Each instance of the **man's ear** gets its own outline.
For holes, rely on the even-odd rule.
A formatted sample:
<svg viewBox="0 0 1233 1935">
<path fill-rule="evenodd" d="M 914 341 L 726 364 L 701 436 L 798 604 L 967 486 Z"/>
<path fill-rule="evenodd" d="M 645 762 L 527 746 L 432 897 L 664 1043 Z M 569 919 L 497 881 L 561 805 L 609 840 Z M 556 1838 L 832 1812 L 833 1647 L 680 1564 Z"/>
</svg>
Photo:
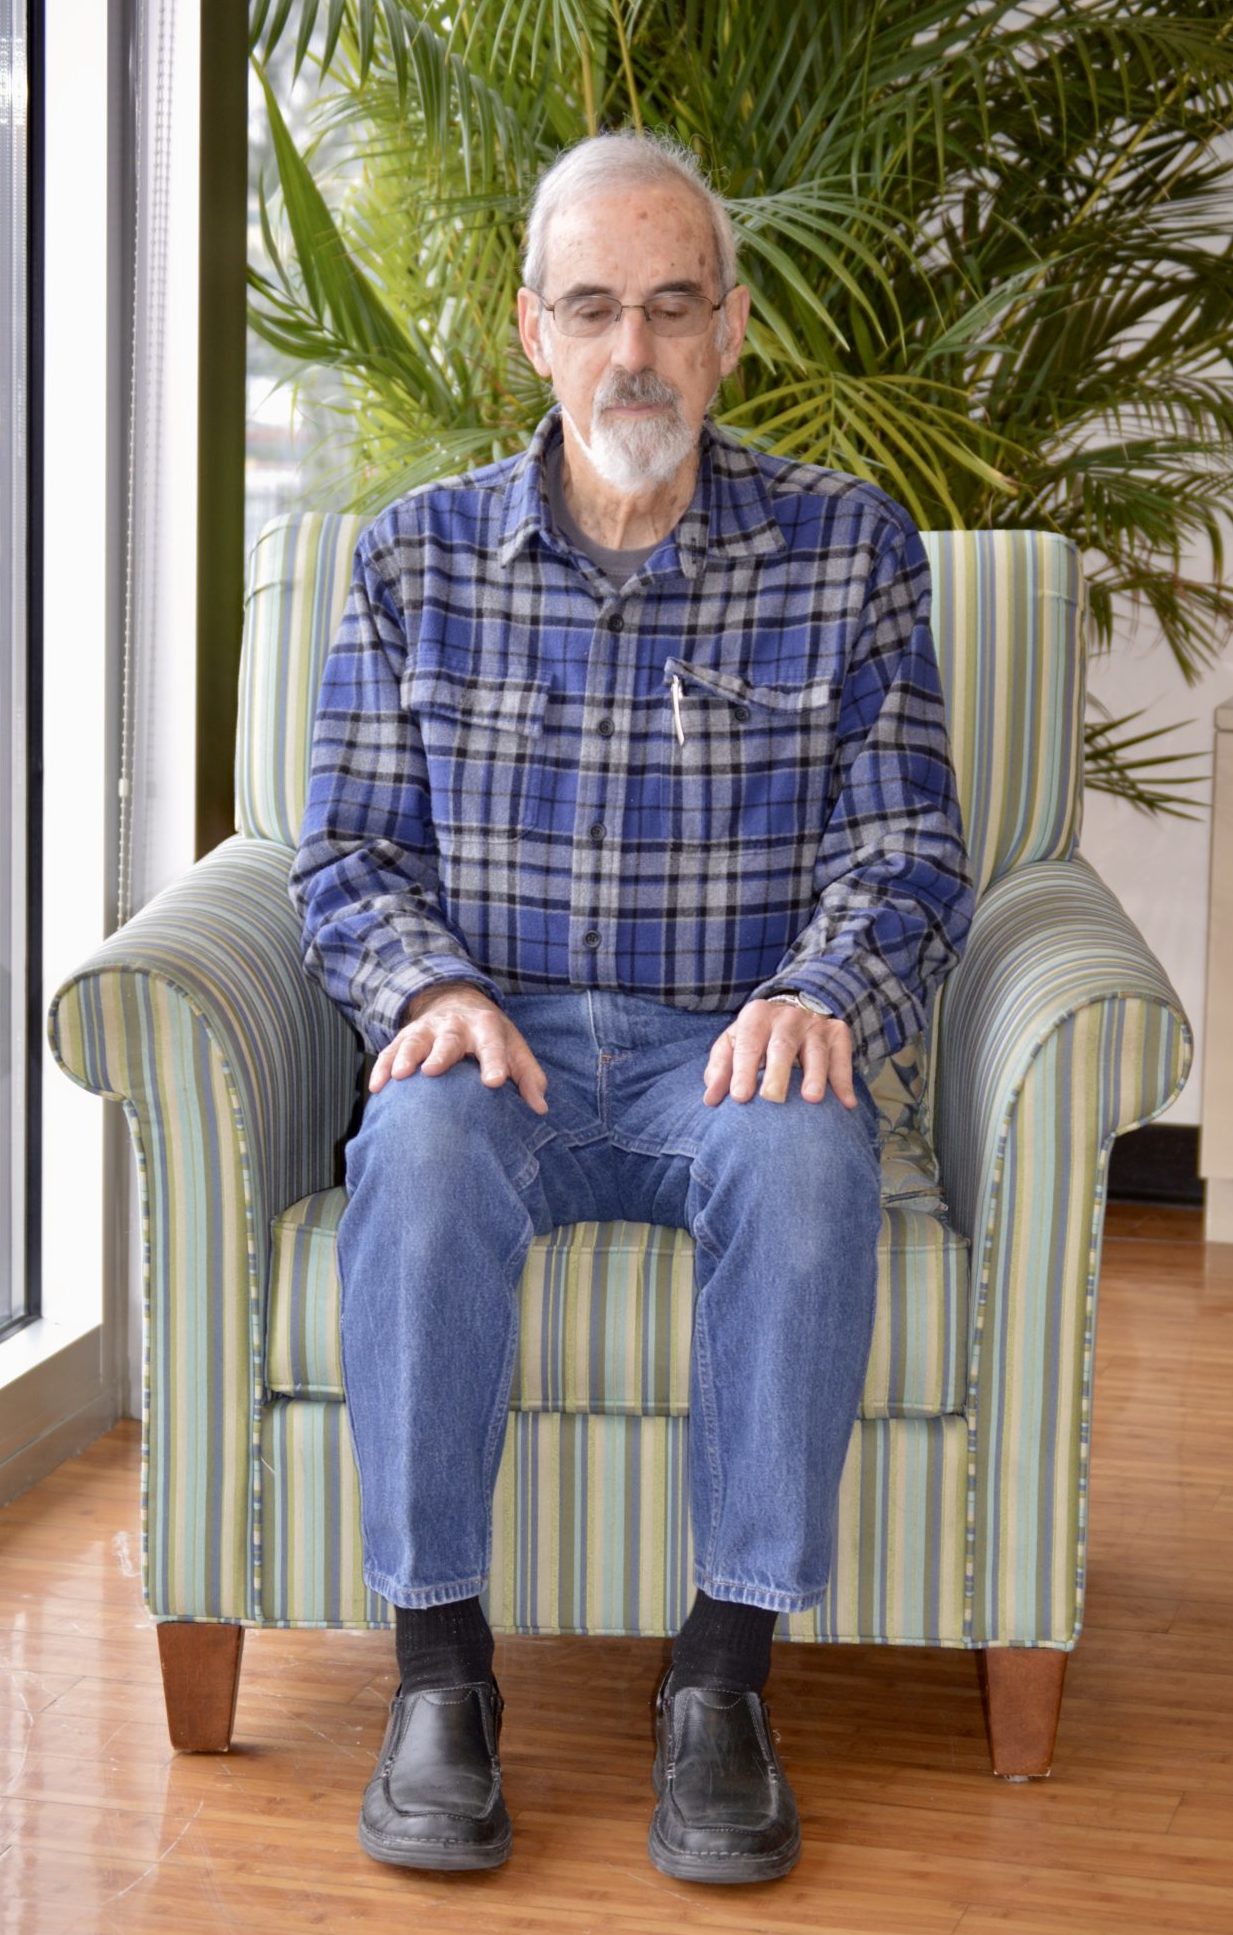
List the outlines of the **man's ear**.
<svg viewBox="0 0 1233 1935">
<path fill-rule="evenodd" d="M 724 378 L 731 373 L 739 360 L 749 318 L 751 301 L 749 288 L 745 285 L 737 285 L 730 291 L 725 303 L 725 315 L 728 326 L 728 341 L 721 354 L 721 373 Z"/>
<path fill-rule="evenodd" d="M 550 361 L 545 352 L 542 334 L 543 311 L 538 296 L 525 286 L 519 289 L 517 299 L 518 322 L 520 339 L 526 355 L 539 376 L 546 380 L 550 377 L 551 369 Z"/>
</svg>

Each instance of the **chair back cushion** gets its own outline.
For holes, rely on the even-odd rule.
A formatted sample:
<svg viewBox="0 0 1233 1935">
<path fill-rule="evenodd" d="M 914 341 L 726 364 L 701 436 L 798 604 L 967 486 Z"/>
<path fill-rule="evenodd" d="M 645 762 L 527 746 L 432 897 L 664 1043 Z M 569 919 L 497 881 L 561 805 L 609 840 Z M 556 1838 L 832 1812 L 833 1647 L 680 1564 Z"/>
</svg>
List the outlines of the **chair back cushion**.
<svg viewBox="0 0 1233 1935">
<path fill-rule="evenodd" d="M 334 512 L 286 513 L 263 526 L 249 555 L 246 576 L 236 755 L 236 831 L 298 847 L 307 790 L 316 702 L 328 652 L 338 630 L 351 581 L 354 549 L 366 519 Z"/>
<path fill-rule="evenodd" d="M 978 893 L 1020 863 L 1068 857 L 1077 844 L 1081 808 L 1084 584 L 1078 550 L 1069 539 L 1038 531 L 923 532 L 933 578 L 933 627 L 961 804 Z M 286 514 L 263 527 L 250 555 L 246 588 L 236 772 L 237 831 L 297 846 L 306 795 L 315 704 L 326 656 L 337 631 L 350 583 L 354 547 L 366 520 L 357 516 L 318 512 Z"/>
</svg>

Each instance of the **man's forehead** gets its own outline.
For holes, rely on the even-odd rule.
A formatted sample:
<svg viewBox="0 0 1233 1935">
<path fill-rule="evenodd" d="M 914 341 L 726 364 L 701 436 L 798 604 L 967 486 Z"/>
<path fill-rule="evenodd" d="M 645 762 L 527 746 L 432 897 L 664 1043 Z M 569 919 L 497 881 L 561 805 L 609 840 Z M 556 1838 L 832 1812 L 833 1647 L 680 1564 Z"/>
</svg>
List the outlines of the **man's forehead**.
<svg viewBox="0 0 1233 1935">
<path fill-rule="evenodd" d="M 545 230 L 545 252 L 548 265 L 568 262 L 571 271 L 589 257 L 619 261 L 629 249 L 652 253 L 683 282 L 694 282 L 714 267 L 714 237 L 708 209 L 702 198 L 684 185 L 633 183 L 587 195 L 554 213 Z"/>
</svg>

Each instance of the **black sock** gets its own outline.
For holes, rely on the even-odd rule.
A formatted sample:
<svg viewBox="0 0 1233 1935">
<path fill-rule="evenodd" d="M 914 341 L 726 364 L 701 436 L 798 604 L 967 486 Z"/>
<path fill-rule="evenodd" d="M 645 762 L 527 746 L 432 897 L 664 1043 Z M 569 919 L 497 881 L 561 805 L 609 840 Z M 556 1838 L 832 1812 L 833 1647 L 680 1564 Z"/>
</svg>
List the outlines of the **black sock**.
<svg viewBox="0 0 1233 1935">
<path fill-rule="evenodd" d="M 672 1658 L 672 1687 L 707 1686 L 761 1692 L 769 1675 L 772 1636 L 778 1615 L 775 1611 L 740 1603 L 714 1600 L 699 1589 L 690 1612 L 675 1641 Z"/>
<path fill-rule="evenodd" d="M 490 1678 L 494 1652 L 493 1636 L 477 1596 L 424 1609 L 396 1608 L 396 1649 L 402 1689 L 441 1687 Z"/>
</svg>

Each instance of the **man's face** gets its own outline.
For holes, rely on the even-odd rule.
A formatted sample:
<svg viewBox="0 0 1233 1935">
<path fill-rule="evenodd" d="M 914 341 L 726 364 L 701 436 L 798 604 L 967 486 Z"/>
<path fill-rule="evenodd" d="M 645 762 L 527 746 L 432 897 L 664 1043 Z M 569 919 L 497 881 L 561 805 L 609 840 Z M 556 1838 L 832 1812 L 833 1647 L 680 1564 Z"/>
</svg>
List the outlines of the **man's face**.
<svg viewBox="0 0 1233 1935">
<path fill-rule="evenodd" d="M 696 337 L 663 337 L 652 332 L 641 309 L 626 309 L 619 322 L 595 339 L 565 336 L 530 290 L 519 291 L 519 325 L 524 348 L 539 375 L 551 378 L 554 394 L 597 470 L 619 489 L 631 492 L 671 478 L 694 451 L 706 411 L 722 378 L 736 365 L 748 315 L 748 291 L 737 287 Z M 554 216 L 546 235 L 545 301 L 588 293 L 614 296 L 624 304 L 640 303 L 657 294 L 691 292 L 716 303 L 721 297 L 710 220 L 704 202 L 683 186 L 635 186 L 593 195 Z M 716 326 L 726 321 L 726 340 L 721 348 Z"/>
</svg>

